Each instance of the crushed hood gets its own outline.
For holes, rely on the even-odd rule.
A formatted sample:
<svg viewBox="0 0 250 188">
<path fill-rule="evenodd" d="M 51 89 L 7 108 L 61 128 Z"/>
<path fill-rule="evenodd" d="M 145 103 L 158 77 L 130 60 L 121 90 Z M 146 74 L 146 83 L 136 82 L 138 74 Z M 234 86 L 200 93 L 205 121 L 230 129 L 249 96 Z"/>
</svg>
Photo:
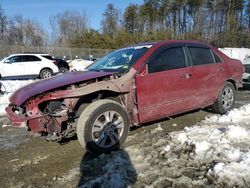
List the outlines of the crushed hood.
<svg viewBox="0 0 250 188">
<path fill-rule="evenodd" d="M 28 99 L 31 97 L 44 92 L 48 91 L 68 85 L 80 82 L 87 81 L 92 79 L 99 78 L 107 76 L 114 74 L 110 72 L 100 72 L 82 71 L 78 71 L 76 72 L 70 72 L 62 74 L 56 76 L 51 78 L 38 81 L 30 84 L 19 89 L 14 93 L 11 95 L 9 99 L 11 103 L 18 106 L 22 104 Z"/>
</svg>

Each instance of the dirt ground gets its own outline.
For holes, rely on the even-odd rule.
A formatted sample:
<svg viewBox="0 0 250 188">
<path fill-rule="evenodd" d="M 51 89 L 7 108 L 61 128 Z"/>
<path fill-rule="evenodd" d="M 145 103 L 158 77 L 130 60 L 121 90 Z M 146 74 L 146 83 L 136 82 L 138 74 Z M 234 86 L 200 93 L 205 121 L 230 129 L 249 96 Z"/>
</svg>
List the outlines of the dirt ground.
<svg viewBox="0 0 250 188">
<path fill-rule="evenodd" d="M 171 161 L 169 157 L 159 149 L 162 145 L 161 142 L 165 142 L 168 137 L 168 133 L 181 130 L 187 126 L 191 126 L 200 122 L 207 116 L 214 115 L 208 111 L 200 110 L 150 124 L 144 126 L 130 131 L 129 137 L 120 151 L 113 152 L 108 155 L 101 155 L 97 157 L 93 157 L 87 153 L 82 148 L 76 139 L 63 144 L 54 143 L 50 143 L 42 139 L 29 136 L 24 128 L 15 129 L 10 126 L 7 117 L 0 117 L 0 187 L 98 187 L 126 187 L 130 186 L 135 187 L 191 187 L 187 184 L 190 179 L 197 181 L 192 187 L 214 187 L 213 182 L 203 178 L 206 168 L 201 166 L 198 168 L 190 166 L 181 171 L 181 162 Z M 237 92 L 237 97 L 235 107 L 239 107 L 250 102 L 250 85 Z M 186 156 L 183 154 L 180 159 Z"/>
</svg>

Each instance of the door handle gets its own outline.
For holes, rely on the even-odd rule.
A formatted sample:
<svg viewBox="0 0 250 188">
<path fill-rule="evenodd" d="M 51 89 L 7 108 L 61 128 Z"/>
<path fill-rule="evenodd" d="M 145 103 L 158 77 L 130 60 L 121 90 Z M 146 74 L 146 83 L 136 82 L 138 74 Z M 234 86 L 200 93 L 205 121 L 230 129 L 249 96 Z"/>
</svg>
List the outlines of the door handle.
<svg viewBox="0 0 250 188">
<path fill-rule="evenodd" d="M 224 68 L 219 68 L 219 70 L 218 68 L 219 72 L 224 72 Z"/>
<path fill-rule="evenodd" d="M 181 78 L 186 79 L 188 79 L 193 75 L 189 73 L 186 73 L 182 75 Z"/>
</svg>

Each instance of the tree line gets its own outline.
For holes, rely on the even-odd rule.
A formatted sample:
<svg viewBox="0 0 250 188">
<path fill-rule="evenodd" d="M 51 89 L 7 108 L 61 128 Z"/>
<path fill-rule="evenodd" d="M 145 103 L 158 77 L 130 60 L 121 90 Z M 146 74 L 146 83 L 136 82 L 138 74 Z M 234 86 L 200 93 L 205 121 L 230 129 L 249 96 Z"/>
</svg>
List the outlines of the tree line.
<svg viewBox="0 0 250 188">
<path fill-rule="evenodd" d="M 50 34 L 38 23 L 32 20 L 26 19 L 19 15 L 8 19 L 3 10 L 0 6 L 0 40 L 6 44 L 31 45 L 52 45 L 66 47 L 115 49 L 124 46 L 134 44 L 139 42 L 156 41 L 172 39 L 184 39 L 197 40 L 207 42 L 219 47 L 250 47 L 250 0 L 144 0 L 143 5 L 131 4 L 121 11 L 112 4 L 107 5 L 102 17 L 100 30 L 95 30 L 89 26 L 87 17 L 85 11 L 80 12 L 74 11 L 66 11 L 58 14 L 51 17 L 49 21 L 51 28 Z"/>
</svg>

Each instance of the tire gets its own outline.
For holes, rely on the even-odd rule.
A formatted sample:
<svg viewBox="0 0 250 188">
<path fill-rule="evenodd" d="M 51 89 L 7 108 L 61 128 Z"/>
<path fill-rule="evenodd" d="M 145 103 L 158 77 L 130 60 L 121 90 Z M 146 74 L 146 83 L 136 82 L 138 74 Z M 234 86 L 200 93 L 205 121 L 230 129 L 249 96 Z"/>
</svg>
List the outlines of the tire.
<svg viewBox="0 0 250 188">
<path fill-rule="evenodd" d="M 114 150 L 119 149 L 120 145 L 124 142 L 128 134 L 129 130 L 129 118 L 127 113 L 123 107 L 118 103 L 114 101 L 107 99 L 99 100 L 92 103 L 87 106 L 82 112 L 77 122 L 77 136 L 79 141 L 83 148 L 86 148 L 90 153 L 95 154 L 108 153 Z"/>
<path fill-rule="evenodd" d="M 233 108 L 235 101 L 235 88 L 233 84 L 229 82 L 226 82 L 224 86 L 220 92 L 219 96 L 215 103 L 211 106 L 213 111 L 220 114 L 225 114 L 225 113 Z"/>
<path fill-rule="evenodd" d="M 40 78 L 43 79 L 52 77 L 52 73 L 54 73 L 49 69 L 44 69 L 42 70 L 41 70 L 40 74 Z"/>
<path fill-rule="evenodd" d="M 59 70 L 59 72 L 64 73 L 68 71 L 69 69 L 66 67 L 60 67 Z"/>
</svg>

